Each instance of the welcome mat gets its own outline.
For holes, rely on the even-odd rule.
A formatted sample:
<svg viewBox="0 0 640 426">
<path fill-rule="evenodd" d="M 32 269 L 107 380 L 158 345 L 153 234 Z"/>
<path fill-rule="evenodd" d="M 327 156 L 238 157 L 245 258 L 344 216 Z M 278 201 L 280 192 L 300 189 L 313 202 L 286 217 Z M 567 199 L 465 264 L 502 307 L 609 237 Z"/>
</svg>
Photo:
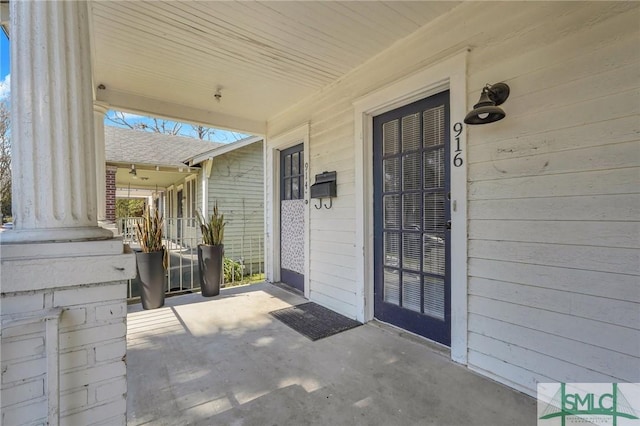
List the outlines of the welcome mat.
<svg viewBox="0 0 640 426">
<path fill-rule="evenodd" d="M 271 315 L 296 331 L 313 341 L 333 335 L 358 326 L 362 324 L 312 302 L 306 303 L 270 312 Z"/>
</svg>

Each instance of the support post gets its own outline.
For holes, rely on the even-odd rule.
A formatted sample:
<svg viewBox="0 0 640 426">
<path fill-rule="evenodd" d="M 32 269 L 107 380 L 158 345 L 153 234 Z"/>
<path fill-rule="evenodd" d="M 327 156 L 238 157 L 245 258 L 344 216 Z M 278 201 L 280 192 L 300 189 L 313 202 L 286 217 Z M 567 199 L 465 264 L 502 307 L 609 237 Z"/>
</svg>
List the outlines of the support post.
<svg viewBox="0 0 640 426">
<path fill-rule="evenodd" d="M 107 211 L 107 202 L 106 198 L 107 194 L 106 167 L 105 136 L 104 122 L 105 116 L 108 110 L 108 105 L 101 103 L 94 103 L 93 107 L 94 119 L 95 146 L 96 150 L 96 166 L 95 164 L 97 191 L 97 220 L 101 223 L 108 222 Z"/>
<path fill-rule="evenodd" d="M 46 2 L 16 1 L 10 3 L 11 23 L 11 91 L 12 95 L 11 110 L 13 149 L 12 197 L 13 203 L 14 230 L 2 234 L 2 243 L 12 243 L 46 241 L 69 241 L 107 239 L 113 236 L 110 231 L 98 227 L 97 218 L 96 174 L 95 170 L 96 158 L 92 93 L 88 9 L 86 2 Z"/>
</svg>

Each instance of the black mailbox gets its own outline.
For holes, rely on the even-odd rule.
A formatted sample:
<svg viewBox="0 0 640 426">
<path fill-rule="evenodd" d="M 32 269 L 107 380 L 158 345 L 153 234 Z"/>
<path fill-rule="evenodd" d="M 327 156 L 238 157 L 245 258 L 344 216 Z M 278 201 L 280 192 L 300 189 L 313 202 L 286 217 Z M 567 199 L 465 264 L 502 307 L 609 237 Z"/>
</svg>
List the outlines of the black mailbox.
<svg viewBox="0 0 640 426">
<path fill-rule="evenodd" d="M 310 194 L 311 198 L 331 198 L 337 196 L 336 173 L 337 172 L 334 171 L 330 172 L 324 172 L 315 176 L 315 183 L 311 186 L 310 190 Z"/>
</svg>

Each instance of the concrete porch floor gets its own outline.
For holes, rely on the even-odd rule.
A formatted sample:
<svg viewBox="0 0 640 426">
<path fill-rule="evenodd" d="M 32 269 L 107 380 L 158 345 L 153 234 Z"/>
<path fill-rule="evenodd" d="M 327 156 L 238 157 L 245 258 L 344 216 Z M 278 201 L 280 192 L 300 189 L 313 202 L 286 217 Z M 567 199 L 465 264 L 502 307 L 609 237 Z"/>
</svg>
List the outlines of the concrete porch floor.
<svg viewBox="0 0 640 426">
<path fill-rule="evenodd" d="M 450 361 L 447 354 L 423 341 L 391 327 L 373 322 L 333 336 L 313 342 L 271 317 L 269 311 L 302 303 L 305 299 L 275 286 L 264 284 L 224 289 L 218 297 L 208 299 L 196 294 L 167 298 L 165 307 L 143 312 L 139 304 L 129 306 L 127 367 L 128 379 L 128 424 L 133 425 L 347 425 L 535 425 L 536 407 L 534 399 L 478 375 Z"/>
</svg>

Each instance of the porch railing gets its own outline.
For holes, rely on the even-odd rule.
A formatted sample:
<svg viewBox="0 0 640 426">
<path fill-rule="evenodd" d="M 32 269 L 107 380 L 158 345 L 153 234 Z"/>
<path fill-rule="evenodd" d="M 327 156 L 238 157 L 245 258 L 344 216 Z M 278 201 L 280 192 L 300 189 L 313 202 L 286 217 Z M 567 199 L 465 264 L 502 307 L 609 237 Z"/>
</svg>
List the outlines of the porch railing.
<svg viewBox="0 0 640 426">
<path fill-rule="evenodd" d="M 200 279 L 197 260 L 197 246 L 201 241 L 201 234 L 195 218 L 165 218 L 164 222 L 163 237 L 164 245 L 168 252 L 167 261 L 167 269 L 165 277 L 165 293 L 169 295 L 200 291 Z M 242 237 L 227 236 L 224 243 L 225 247 L 225 277 L 223 286 L 228 286 L 264 280 L 264 240 L 262 236 Z M 116 224 L 118 232 L 123 238 L 123 242 L 129 244 L 134 251 L 140 249 L 135 233 L 135 227 L 143 218 L 119 218 Z M 129 281 L 128 290 L 128 299 L 134 299 L 139 297 L 140 281 L 136 278 Z"/>
</svg>

